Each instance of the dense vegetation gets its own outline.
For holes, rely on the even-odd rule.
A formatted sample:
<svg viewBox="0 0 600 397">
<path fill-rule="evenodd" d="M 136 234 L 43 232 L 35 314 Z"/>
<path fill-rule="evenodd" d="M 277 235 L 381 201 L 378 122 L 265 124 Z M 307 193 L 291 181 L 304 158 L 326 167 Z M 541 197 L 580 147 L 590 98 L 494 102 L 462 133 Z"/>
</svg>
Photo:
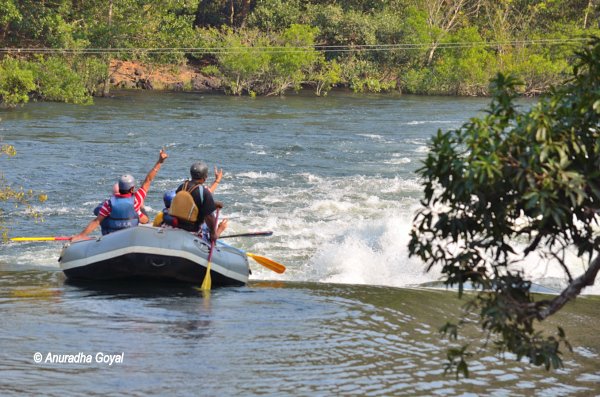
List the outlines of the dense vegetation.
<svg viewBox="0 0 600 397">
<path fill-rule="evenodd" d="M 89 104 L 92 96 L 107 93 L 110 86 L 110 60 L 130 60 L 155 65 L 192 65 L 208 75 L 218 77 L 222 88 L 230 94 L 279 95 L 290 89 L 311 88 L 321 96 L 334 85 L 346 86 L 355 91 L 379 92 L 397 89 L 408 93 L 462 95 L 489 95 L 488 83 L 497 71 L 513 74 L 525 82 L 521 90 L 529 95 L 545 92 L 552 83 L 558 83 L 569 73 L 573 51 L 581 45 L 582 37 L 599 34 L 600 6 L 597 0 L 351 0 L 344 1 L 299 0 L 0 0 L 0 40 L 4 47 L 0 53 L 0 101 L 7 105 L 21 104 L 31 98 Z"/>
<path fill-rule="evenodd" d="M 549 368 L 562 366 L 560 346 L 569 346 L 560 326 L 554 336 L 544 336 L 535 325 L 558 311 L 586 287 L 594 284 L 600 269 L 600 237 L 597 232 L 600 203 L 600 38 L 578 54 L 571 79 L 542 98 L 531 108 L 524 112 L 515 104 L 519 82 L 513 78 L 500 75 L 493 82 L 493 99 L 484 118 L 472 120 L 456 130 L 438 133 L 431 141 L 431 149 L 419 174 L 425 183 L 421 210 L 416 214 L 410 244 L 410 252 L 425 261 L 429 267 L 439 267 L 447 284 L 458 286 L 460 296 L 467 285 L 476 288 L 467 307 L 479 317 L 481 327 L 499 350 L 514 353 L 518 359 L 527 358 L 531 363 Z M 533 253 L 557 261 L 563 268 L 568 284 L 560 294 L 550 299 L 541 300 L 531 292 L 532 281 L 522 274 L 522 260 Z M 470 353 L 466 345 L 449 351 L 450 364 L 468 376 L 465 357 Z M 570 273 L 566 258 L 570 251 L 589 263 L 580 275 Z M 443 329 L 454 337 L 465 322 L 447 324 Z"/>
</svg>

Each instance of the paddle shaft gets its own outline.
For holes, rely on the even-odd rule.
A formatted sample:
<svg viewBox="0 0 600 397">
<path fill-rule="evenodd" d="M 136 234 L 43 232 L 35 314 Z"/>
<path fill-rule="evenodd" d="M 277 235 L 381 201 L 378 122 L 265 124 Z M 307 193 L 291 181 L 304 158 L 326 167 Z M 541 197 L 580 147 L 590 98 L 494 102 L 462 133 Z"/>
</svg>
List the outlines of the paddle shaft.
<svg viewBox="0 0 600 397">
<path fill-rule="evenodd" d="M 265 236 L 271 236 L 273 233 L 273 231 L 262 231 L 260 232 L 252 232 L 236 234 L 223 236 L 219 237 L 219 239 L 229 238 L 238 237 L 244 237 Z"/>
<path fill-rule="evenodd" d="M 213 240 L 211 235 L 211 244 L 207 260 L 207 264 L 205 277 L 202 283 L 201 288 L 203 290 L 210 290 L 212 282 L 211 281 L 211 277 L 210 273 L 211 269 L 211 261 L 216 241 L 216 238 Z M 216 211 L 214 231 L 216 235 L 216 233 L 218 226 L 219 207 Z"/>
<path fill-rule="evenodd" d="M 16 237 L 8 239 L 11 241 L 23 242 L 42 241 L 66 241 L 70 239 L 72 237 L 66 236 L 54 236 L 52 237 Z"/>
</svg>

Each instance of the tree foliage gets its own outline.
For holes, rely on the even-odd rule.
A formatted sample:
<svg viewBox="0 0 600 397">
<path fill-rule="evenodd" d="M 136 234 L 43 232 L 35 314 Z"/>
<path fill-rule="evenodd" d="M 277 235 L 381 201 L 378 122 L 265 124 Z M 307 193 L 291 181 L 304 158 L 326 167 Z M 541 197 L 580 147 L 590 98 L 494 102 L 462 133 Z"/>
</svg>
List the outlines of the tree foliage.
<svg viewBox="0 0 600 397">
<path fill-rule="evenodd" d="M 92 104 L 92 93 L 104 70 L 101 66 L 98 71 L 93 68 L 93 59 L 87 59 L 85 65 L 79 67 L 81 71 L 77 71 L 78 65 L 76 61 L 74 66 L 63 58 L 55 57 L 39 57 L 32 60 L 21 60 L 8 57 L 0 61 L 0 104 L 6 107 L 12 107 L 26 103 L 32 98 L 41 100 L 65 102 L 79 104 Z"/>
<path fill-rule="evenodd" d="M 340 66 L 339 80 L 334 83 L 358 91 L 383 91 L 398 89 L 408 93 L 456 95 L 490 95 L 487 83 L 497 71 L 518 76 L 525 83 L 520 89 L 531 96 L 546 92 L 552 84 L 558 84 L 570 71 L 570 61 L 583 36 L 600 34 L 600 5 L 597 1 L 583 0 L 548 1 L 504 0 L 353 0 L 349 1 L 297 0 L 96 0 L 76 1 L 0 0 L 0 39 L 8 50 L 0 51 L 0 59 L 7 56 L 24 61 L 57 64 L 16 49 L 35 49 L 63 60 L 60 67 L 67 66 L 81 77 L 79 85 L 71 84 L 74 98 L 81 98 L 82 88 L 88 95 L 107 94 L 110 87 L 110 63 L 115 60 L 129 60 L 154 66 L 191 64 L 198 68 L 215 66 L 206 70 L 218 71 L 224 78 L 224 89 L 229 93 L 271 94 L 297 88 L 299 84 L 318 88 L 323 81 L 310 81 L 311 71 L 331 69 L 335 64 Z M 265 71 L 252 72 L 248 81 L 258 81 L 255 88 L 244 87 L 230 71 L 238 67 L 233 59 L 239 45 L 251 47 L 250 53 L 256 53 L 259 41 L 270 47 L 281 45 L 288 48 L 276 54 L 272 50 L 259 55 L 258 64 L 269 56 Z M 312 38 L 312 47 L 320 54 L 298 54 L 292 44 L 286 44 L 285 34 L 296 25 L 317 28 Z M 299 61 L 298 56 L 314 57 L 316 64 L 310 65 Z M 18 97 L 42 97 L 36 93 L 21 90 Z M 270 88 L 260 84 L 270 76 L 277 78 Z M 66 97 L 47 96 L 59 101 L 72 100 Z M 290 75 L 287 79 L 279 78 L 285 69 Z"/>
<path fill-rule="evenodd" d="M 29 99 L 28 93 L 35 89 L 34 77 L 32 71 L 23 68 L 21 62 L 12 58 L 5 58 L 0 63 L 0 103 L 8 107 L 14 107 L 20 104 L 27 103 Z"/>
<path fill-rule="evenodd" d="M 293 24 L 279 35 L 268 35 L 255 30 L 246 30 L 244 36 L 236 33 L 231 30 L 211 30 L 211 41 L 216 48 L 229 48 L 225 51 L 221 51 L 216 53 L 218 72 L 224 83 L 225 87 L 234 95 L 245 93 L 252 95 L 280 95 L 290 88 L 299 89 L 301 84 L 320 57 L 314 48 L 314 39 L 317 29 L 304 25 Z"/>
<path fill-rule="evenodd" d="M 592 285 L 600 268 L 600 237 L 597 232 L 600 208 L 600 39 L 596 38 L 577 57 L 571 79 L 524 112 L 515 103 L 520 82 L 513 77 L 499 74 L 492 84 L 493 98 L 485 117 L 473 119 L 458 129 L 445 132 L 439 131 L 432 139 L 428 156 L 418 172 L 424 183 L 423 207 L 416 214 L 409 247 L 410 254 L 425 260 L 428 269 L 439 267 L 447 285 L 458 286 L 459 296 L 467 285 L 477 290 L 467 307 L 478 312 L 482 329 L 492 336 L 498 349 L 516 354 L 517 359 L 526 358 L 533 364 L 556 368 L 562 366 L 560 346 L 566 344 L 564 331 L 560 327 L 555 335 L 546 336 L 536 331 L 535 324 L 553 314 L 578 295 L 584 287 Z M 570 284 L 554 299 L 537 300 L 531 291 L 531 281 L 525 278 L 521 265 L 523 259 L 535 252 L 556 260 L 563 268 Z M 571 251 L 590 262 L 581 276 L 570 273 L 564 256 Z M 465 348 L 449 352 L 450 362 L 465 374 Z M 455 336 L 459 324 L 448 324 L 444 329 Z"/>
</svg>

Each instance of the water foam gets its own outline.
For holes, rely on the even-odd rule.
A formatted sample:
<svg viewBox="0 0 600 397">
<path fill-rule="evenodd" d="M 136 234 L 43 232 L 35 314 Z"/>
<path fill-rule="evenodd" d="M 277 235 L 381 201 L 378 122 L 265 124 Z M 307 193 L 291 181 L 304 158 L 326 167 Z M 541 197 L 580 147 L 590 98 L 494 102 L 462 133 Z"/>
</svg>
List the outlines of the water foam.
<svg viewBox="0 0 600 397">
<path fill-rule="evenodd" d="M 243 173 L 236 174 L 238 175 L 236 176 L 240 177 L 252 179 L 275 179 L 278 177 L 276 173 L 270 172 L 247 172 Z"/>
<path fill-rule="evenodd" d="M 303 173 L 303 180 L 316 182 L 311 189 L 311 197 L 305 194 L 304 189 L 292 188 L 275 188 L 261 192 L 269 197 L 281 197 L 279 204 L 288 203 L 281 209 L 271 208 L 258 214 L 265 226 L 276 231 L 277 238 L 254 243 L 253 248 L 272 253 L 296 269 L 282 278 L 297 281 L 312 281 L 351 284 L 363 284 L 402 287 L 414 286 L 439 280 L 440 274 L 439 269 L 432 269 L 429 273 L 425 272 L 426 264 L 416 258 L 410 258 L 408 252 L 408 242 L 414 214 L 419 205 L 420 189 L 419 181 L 413 178 L 405 179 L 398 177 L 392 179 L 355 176 L 351 178 L 317 178 Z M 514 266 L 536 283 L 555 290 L 560 290 L 566 286 L 566 278 L 562 267 L 556 262 L 533 253 Z M 586 262 L 569 252 L 566 259 L 574 278 L 585 270 Z M 599 286 L 592 286 L 583 291 L 587 294 L 600 294 Z M 355 188 L 364 184 L 373 187 L 370 191 Z"/>
<path fill-rule="evenodd" d="M 415 125 L 434 124 L 454 124 L 459 123 L 459 121 L 453 120 L 414 120 L 412 121 L 407 122 L 403 123 L 400 123 L 400 125 Z"/>
<path fill-rule="evenodd" d="M 230 224 L 229 233 L 263 230 L 273 230 L 276 234 L 267 238 L 234 239 L 232 245 L 269 257 L 286 265 L 289 270 L 282 275 L 277 275 L 257 265 L 252 265 L 254 279 L 274 279 L 352 284 L 362 284 L 401 287 L 413 286 L 439 280 L 439 269 L 425 273 L 426 265 L 416 258 L 409 258 L 407 247 L 414 214 L 419 205 L 422 187 L 414 176 L 388 178 L 368 176 L 327 177 L 304 172 L 287 176 L 269 172 L 248 172 L 232 175 L 232 180 L 219 189 L 221 194 L 225 193 L 233 198 L 227 208 L 237 216 Z M 535 283 L 556 289 L 564 288 L 566 282 L 563 270 L 559 264 L 535 254 L 531 254 L 518 265 Z M 22 246 L 17 255 L 11 250 L 0 257 L 3 262 L 57 268 L 56 259 L 61 249 L 55 243 Z M 79 214 L 91 217 L 89 208 L 97 202 L 87 202 L 83 209 L 80 204 L 66 205 L 62 203 L 51 207 L 35 206 L 47 218 L 54 218 L 56 222 L 70 214 Z M 575 278 L 585 270 L 586 262 L 569 252 L 567 262 Z M 163 205 L 159 195 L 145 203 L 152 214 Z M 600 294 L 600 284 L 586 289 L 585 294 Z M 158 185 L 172 186 L 180 180 L 162 180 Z"/>
<path fill-rule="evenodd" d="M 366 220 L 361 221 L 342 232 L 338 238 L 319 247 L 309 263 L 310 268 L 314 270 L 317 281 L 338 283 L 353 284 L 381 285 L 399 287 L 416 285 L 430 281 L 437 278 L 438 274 L 434 273 L 428 274 L 424 272 L 424 266 L 416 260 L 408 257 L 407 247 L 409 236 L 410 224 L 405 215 L 396 214 L 374 222 Z"/>
</svg>

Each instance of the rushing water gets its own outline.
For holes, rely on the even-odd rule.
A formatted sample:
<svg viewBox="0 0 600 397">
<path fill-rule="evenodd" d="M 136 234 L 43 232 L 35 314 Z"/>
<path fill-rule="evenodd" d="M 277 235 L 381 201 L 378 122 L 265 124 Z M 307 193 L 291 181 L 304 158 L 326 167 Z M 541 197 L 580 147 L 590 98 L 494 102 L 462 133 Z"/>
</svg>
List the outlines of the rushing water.
<svg viewBox="0 0 600 397">
<path fill-rule="evenodd" d="M 280 276 L 254 263 L 249 287 L 213 291 L 209 299 L 188 287 L 145 285 L 80 286 L 66 283 L 58 268 L 59 243 L 15 243 L 3 245 L 0 254 L 0 306 L 4 320 L 0 328 L 0 395 L 211 395 L 462 395 L 469 394 L 514 395 L 596 395 L 600 393 L 600 338 L 593 330 L 600 326 L 600 288 L 595 285 L 547 326 L 563 325 L 575 349 L 565 356 L 565 369 L 549 373 L 508 357 L 505 362 L 485 350 L 473 359 L 473 379 L 459 380 L 443 375 L 444 344 L 436 329 L 460 306 L 449 292 L 407 288 L 438 280 L 437 272 L 423 273 L 423 264 L 407 255 L 408 230 L 422 191 L 414 173 L 427 150 L 427 140 L 438 129 L 455 128 L 484 109 L 487 99 L 362 96 L 334 93 L 329 97 L 243 98 L 190 94 L 129 93 L 99 100 L 91 107 L 36 102 L 12 111 L 0 111 L 0 136 L 19 151 L 15 158 L 0 157 L 0 169 L 10 181 L 49 195 L 45 204 L 33 207 L 43 215 L 44 223 L 34 223 L 23 208 L 17 210 L 12 236 L 75 235 L 92 217 L 92 210 L 109 192 L 118 175 L 131 172 L 140 182 L 156 160 L 161 146 L 170 154 L 151 188 L 145 204 L 152 215 L 162 208 L 162 194 L 188 176 L 189 165 L 198 158 L 223 168 L 226 174 L 215 196 L 226 204 L 222 215 L 230 219 L 229 233 L 273 229 L 274 236 L 230 240 L 232 244 L 286 264 L 288 271 Z M 541 287 L 555 288 L 565 284 L 560 268 L 539 258 L 528 258 L 522 268 Z M 47 353 L 92 356 L 92 363 L 45 363 Z M 96 353 L 123 354 L 121 363 L 96 363 Z M 570 261 L 572 273 L 581 273 L 582 262 Z M 43 362 L 36 365 L 32 356 L 42 352 Z"/>
</svg>

